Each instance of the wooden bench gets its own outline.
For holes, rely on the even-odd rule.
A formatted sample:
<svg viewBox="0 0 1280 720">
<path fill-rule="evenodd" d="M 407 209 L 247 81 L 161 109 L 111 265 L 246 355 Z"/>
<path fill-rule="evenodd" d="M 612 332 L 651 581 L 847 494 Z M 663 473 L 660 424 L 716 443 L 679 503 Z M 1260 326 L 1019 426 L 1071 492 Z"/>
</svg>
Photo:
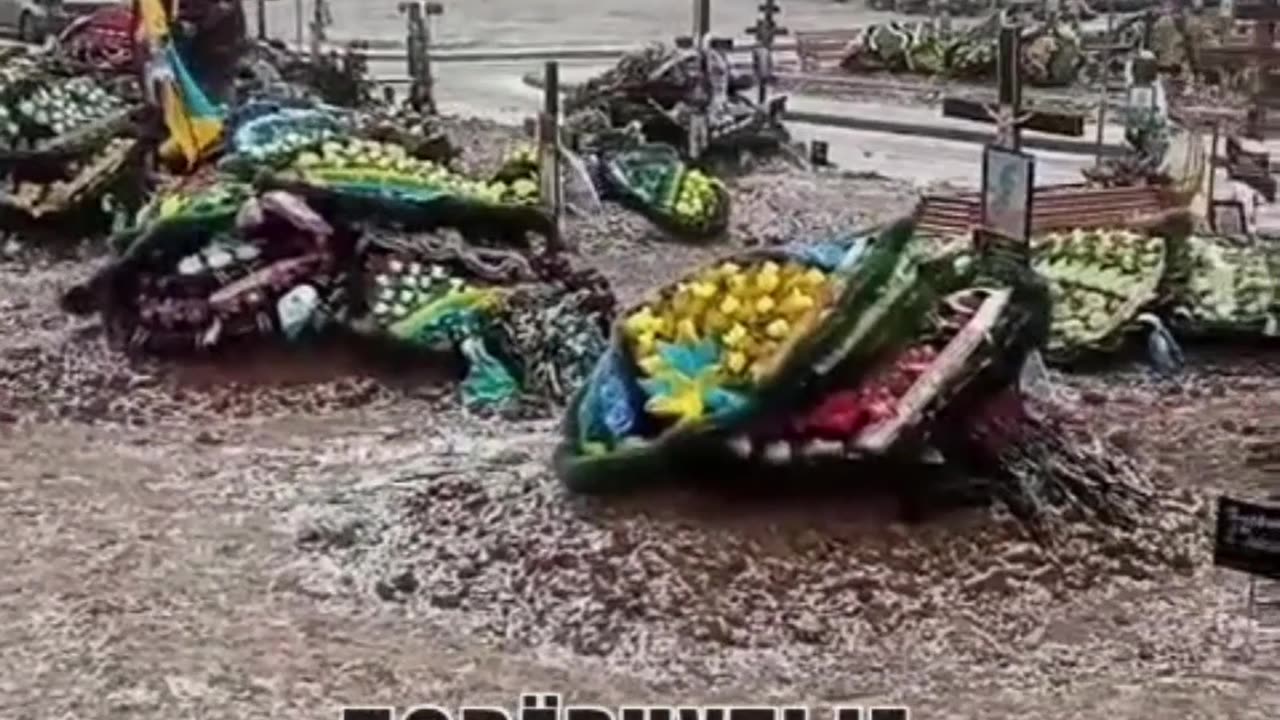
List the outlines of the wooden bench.
<svg viewBox="0 0 1280 720">
<path fill-rule="evenodd" d="M 1132 187 L 1081 189 L 1071 192 L 1037 194 L 1033 201 L 1032 232 L 1036 233 L 1079 228 L 1125 227 L 1138 219 L 1153 216 L 1167 209 L 1159 188 L 1152 186 L 1136 186 Z"/>
<path fill-rule="evenodd" d="M 796 53 L 798 57 L 801 72 L 815 72 L 836 67 L 843 59 L 850 44 L 861 39 L 862 31 L 858 29 L 843 29 L 841 30 L 807 31 L 794 33 Z"/>
<path fill-rule="evenodd" d="M 981 223 L 981 208 L 979 196 L 975 193 L 964 193 L 955 195 L 927 195 L 922 198 L 916 213 L 916 226 L 918 234 L 934 237 L 952 237 L 968 234 Z"/>
<path fill-rule="evenodd" d="M 1080 228 L 1124 227 L 1138 219 L 1150 217 L 1169 208 L 1159 188 L 1152 186 L 1109 188 L 1092 188 L 1082 185 L 1061 185 L 1037 188 L 1033 199 L 1032 232 L 1039 233 Z M 936 237 L 952 237 L 970 233 L 981 224 L 981 200 L 978 193 L 960 193 L 953 195 L 931 195 L 923 197 L 916 213 L 918 233 Z"/>
</svg>

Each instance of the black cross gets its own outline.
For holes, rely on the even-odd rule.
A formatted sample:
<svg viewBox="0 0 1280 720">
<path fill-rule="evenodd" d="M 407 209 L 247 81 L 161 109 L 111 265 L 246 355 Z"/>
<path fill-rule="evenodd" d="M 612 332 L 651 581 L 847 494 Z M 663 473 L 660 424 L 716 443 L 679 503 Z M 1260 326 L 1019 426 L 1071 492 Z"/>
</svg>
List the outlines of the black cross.
<svg viewBox="0 0 1280 720">
<path fill-rule="evenodd" d="M 1022 80 L 1020 74 L 1021 32 L 1019 27 L 1008 25 L 1001 28 L 997 64 L 998 101 L 994 106 L 972 99 L 952 97 L 943 100 L 943 116 L 970 120 L 997 125 L 995 145 L 1015 151 L 1020 148 L 1020 130 L 1027 129 L 1063 136 L 1080 137 L 1084 135 L 1084 116 L 1078 113 L 1022 111 Z"/>
<path fill-rule="evenodd" d="M 788 35 L 788 31 L 777 24 L 777 17 L 782 11 L 775 0 L 765 0 L 758 7 L 760 17 L 754 25 L 746 28 L 746 32 L 754 37 L 763 46 L 771 48 L 776 37 Z"/>
<path fill-rule="evenodd" d="M 746 28 L 746 33 L 755 37 L 758 46 L 753 56 L 753 66 L 757 84 L 758 102 L 763 105 L 767 98 L 767 85 L 773 78 L 772 52 L 775 38 L 787 35 L 789 30 L 778 25 L 775 17 L 781 13 L 776 0 L 766 0 L 757 7 L 761 15 L 754 25 Z"/>
<path fill-rule="evenodd" d="M 443 6 L 437 2 L 414 2 L 400 2 L 399 10 L 407 15 L 408 30 L 407 41 L 407 55 L 409 75 L 411 79 L 410 104 L 417 111 L 435 113 L 433 78 L 430 62 L 430 37 L 428 17 L 443 14 Z"/>
<path fill-rule="evenodd" d="M 550 211 L 556 228 L 555 233 L 558 238 L 563 211 L 563 185 L 560 160 L 560 93 L 559 66 L 557 61 L 549 61 L 545 64 L 544 77 L 544 107 L 538 121 L 538 141 L 541 194 L 544 203 Z"/>
</svg>

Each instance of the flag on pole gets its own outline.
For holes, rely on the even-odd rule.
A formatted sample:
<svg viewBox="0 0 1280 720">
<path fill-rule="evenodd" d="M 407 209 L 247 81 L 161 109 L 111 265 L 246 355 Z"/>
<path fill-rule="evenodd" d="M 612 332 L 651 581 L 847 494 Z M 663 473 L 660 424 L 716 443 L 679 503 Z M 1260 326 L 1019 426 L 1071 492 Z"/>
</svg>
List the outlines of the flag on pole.
<svg viewBox="0 0 1280 720">
<path fill-rule="evenodd" d="M 169 138 L 162 150 L 163 156 L 180 152 L 188 168 L 193 167 L 222 137 L 225 111 L 213 104 L 188 71 L 174 46 L 170 30 L 170 20 L 160 0 L 138 0 L 138 32 L 148 51 L 145 81 L 148 97 L 162 108 Z"/>
</svg>

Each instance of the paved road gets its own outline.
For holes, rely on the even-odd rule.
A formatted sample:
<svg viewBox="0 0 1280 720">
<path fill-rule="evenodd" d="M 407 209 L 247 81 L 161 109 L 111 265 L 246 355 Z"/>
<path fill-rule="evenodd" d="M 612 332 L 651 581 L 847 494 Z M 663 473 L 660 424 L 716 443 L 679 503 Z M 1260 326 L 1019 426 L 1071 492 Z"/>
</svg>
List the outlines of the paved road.
<svg viewBox="0 0 1280 720">
<path fill-rule="evenodd" d="M 443 47 L 631 44 L 670 38 L 692 31 L 692 0 L 497 0 L 442 0 L 444 14 L 433 21 L 433 35 Z M 334 25 L 328 32 L 334 39 L 375 38 L 402 40 L 406 35 L 404 18 L 397 9 L 400 0 L 330 0 Z M 855 26 L 891 18 L 892 14 L 869 11 L 863 1 L 839 3 L 828 0 L 785 0 L 782 23 L 795 30 Z M 756 0 L 713 0 L 711 25 L 714 32 L 737 36 L 757 19 Z M 296 38 L 295 0 L 267 0 L 268 30 L 272 35 L 288 39 Z M 253 1 L 246 0 L 251 28 L 255 26 Z M 310 14 L 311 0 L 304 1 L 306 12 Z"/>
<path fill-rule="evenodd" d="M 891 177 L 911 180 L 921 186 L 944 182 L 976 188 L 980 182 L 980 147 L 972 144 L 906 136 L 839 129 L 791 123 L 793 134 L 800 140 L 822 139 L 829 143 L 831 161 L 850 171 L 876 172 Z M 453 65 L 442 67 L 436 86 L 442 112 L 489 117 L 516 124 L 539 110 L 541 93 L 522 82 L 522 76 L 537 67 L 528 63 Z M 899 118 L 914 122 L 973 127 L 971 123 L 940 118 L 935 110 L 796 97 L 792 102 L 792 108 L 841 114 L 866 113 L 873 116 Z M 1038 178 L 1045 182 L 1079 182 L 1081 169 L 1094 162 L 1087 156 L 1039 152 Z M 577 82 L 602 69 L 598 63 L 585 62 L 563 64 L 561 72 L 565 82 Z M 1108 142 L 1120 142 L 1115 132 L 1108 132 Z"/>
</svg>

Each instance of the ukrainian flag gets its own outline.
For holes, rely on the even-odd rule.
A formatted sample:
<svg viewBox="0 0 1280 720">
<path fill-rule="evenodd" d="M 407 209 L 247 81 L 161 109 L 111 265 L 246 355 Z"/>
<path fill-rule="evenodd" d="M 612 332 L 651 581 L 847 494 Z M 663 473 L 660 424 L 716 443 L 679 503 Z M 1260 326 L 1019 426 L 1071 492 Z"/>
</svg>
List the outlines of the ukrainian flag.
<svg viewBox="0 0 1280 720">
<path fill-rule="evenodd" d="M 171 156 L 180 152 L 189 170 L 216 145 L 222 136 L 225 112 L 213 104 L 189 73 L 172 43 L 168 17 L 159 0 L 138 0 L 139 33 L 151 52 L 148 80 L 158 80 L 158 98 L 170 137 L 161 151 L 163 155 Z"/>
</svg>

